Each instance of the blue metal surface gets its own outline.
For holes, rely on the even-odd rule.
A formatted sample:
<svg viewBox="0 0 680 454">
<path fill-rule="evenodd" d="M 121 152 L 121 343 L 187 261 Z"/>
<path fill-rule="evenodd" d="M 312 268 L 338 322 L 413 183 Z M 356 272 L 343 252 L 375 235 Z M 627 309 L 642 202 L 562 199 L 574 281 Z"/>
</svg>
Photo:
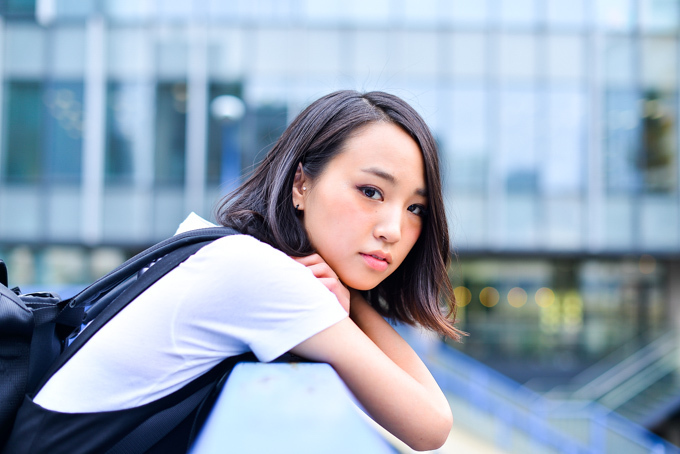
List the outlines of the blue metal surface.
<svg viewBox="0 0 680 454">
<path fill-rule="evenodd" d="M 680 454 L 680 449 L 634 423 L 593 401 L 564 401 L 550 400 L 513 381 L 485 365 L 444 344 L 440 344 L 430 352 L 420 352 L 435 378 L 444 391 L 464 400 L 471 406 L 489 413 L 503 427 L 524 433 L 537 443 L 554 452 L 569 454 L 616 454 L 651 453 Z M 495 438 L 496 446 L 511 452 L 515 452 L 509 439 L 500 433 Z M 408 338 L 408 331 L 400 330 Z M 412 343 L 418 352 L 417 344 Z"/>
<path fill-rule="evenodd" d="M 243 363 L 236 366 L 208 418 L 191 451 L 194 454 L 233 452 L 238 453 L 293 453 L 297 454 L 314 453 L 332 454 L 337 453 L 369 454 L 394 453 L 389 444 L 364 421 L 354 404 L 352 396 L 334 370 L 328 364 L 292 363 Z"/>
</svg>

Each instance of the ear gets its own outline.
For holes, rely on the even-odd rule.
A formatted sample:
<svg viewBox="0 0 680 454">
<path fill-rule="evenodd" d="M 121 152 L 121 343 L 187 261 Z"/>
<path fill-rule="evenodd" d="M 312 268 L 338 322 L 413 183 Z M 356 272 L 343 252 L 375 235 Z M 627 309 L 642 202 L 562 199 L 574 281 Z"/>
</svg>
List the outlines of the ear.
<svg viewBox="0 0 680 454">
<path fill-rule="evenodd" d="M 295 175 L 292 190 L 292 195 L 293 205 L 299 210 L 304 210 L 304 206 L 305 198 L 307 191 L 308 181 L 301 164 L 299 162 Z"/>
</svg>

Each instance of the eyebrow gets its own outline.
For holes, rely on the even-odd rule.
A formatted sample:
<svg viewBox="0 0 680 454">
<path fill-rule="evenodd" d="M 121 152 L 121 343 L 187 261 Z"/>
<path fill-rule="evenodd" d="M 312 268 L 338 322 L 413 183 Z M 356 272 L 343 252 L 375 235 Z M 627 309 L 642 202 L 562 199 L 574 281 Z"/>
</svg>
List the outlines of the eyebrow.
<svg viewBox="0 0 680 454">
<path fill-rule="evenodd" d="M 369 168 L 361 169 L 362 172 L 369 173 L 374 175 L 387 181 L 392 184 L 396 184 L 396 179 L 393 175 L 382 170 L 374 167 Z M 425 197 L 427 197 L 427 191 L 424 189 L 418 189 L 414 192 L 418 195 Z"/>
</svg>

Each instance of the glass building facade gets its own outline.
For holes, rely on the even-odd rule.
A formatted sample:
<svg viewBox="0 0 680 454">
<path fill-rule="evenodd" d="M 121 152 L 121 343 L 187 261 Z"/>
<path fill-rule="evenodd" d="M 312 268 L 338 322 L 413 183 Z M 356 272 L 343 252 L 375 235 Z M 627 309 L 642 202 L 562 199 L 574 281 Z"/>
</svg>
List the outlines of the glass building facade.
<svg viewBox="0 0 680 454">
<path fill-rule="evenodd" d="M 680 4 L 677 0 L 264 0 L 203 1 L 117 0 L 4 1 L 0 32 L 0 247 L 17 283 L 62 284 L 87 282 L 135 251 L 171 234 L 191 210 L 209 218 L 219 197 L 234 184 L 235 172 L 248 173 L 298 112 L 317 97 L 337 89 L 384 90 L 404 97 L 424 116 L 438 140 L 444 163 L 445 192 L 455 255 L 451 275 L 461 307 L 461 327 L 472 334 L 461 348 L 476 356 L 497 362 L 523 357 L 522 369 L 536 376 L 535 368 L 570 372 L 627 342 L 680 325 L 680 292 L 673 283 L 680 275 L 680 209 L 678 143 Z M 244 116 L 227 122 L 214 114 L 214 101 L 223 96 L 237 96 L 245 105 Z"/>
</svg>

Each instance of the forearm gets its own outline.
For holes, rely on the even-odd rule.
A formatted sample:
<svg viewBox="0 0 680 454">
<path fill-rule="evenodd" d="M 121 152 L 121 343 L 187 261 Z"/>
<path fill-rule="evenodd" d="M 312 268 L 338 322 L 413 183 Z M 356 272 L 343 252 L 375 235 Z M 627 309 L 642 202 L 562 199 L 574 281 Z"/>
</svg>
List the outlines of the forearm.
<svg viewBox="0 0 680 454">
<path fill-rule="evenodd" d="M 446 399 L 422 361 L 394 329 L 355 291 L 348 291 L 339 281 L 330 268 L 315 255 L 297 260 L 310 269 L 336 296 L 346 310 L 349 306 L 350 317 L 313 336 L 292 349 L 293 353 L 314 360 L 331 364 L 372 418 L 386 429 L 413 448 L 419 450 L 429 450 L 438 448 L 445 442 L 452 425 L 451 411 Z"/>
<path fill-rule="evenodd" d="M 429 450 L 438 448 L 445 442 L 452 424 L 450 408 L 426 368 L 422 366 L 430 380 L 424 379 L 420 371 L 415 374 L 417 378 L 410 374 L 389 357 L 351 320 L 346 319 L 305 341 L 293 349 L 294 353 L 307 358 L 331 364 L 371 417 L 386 429 L 416 450 Z"/>
<path fill-rule="evenodd" d="M 385 356 L 405 374 L 403 378 L 404 382 L 415 393 L 422 393 L 429 403 L 431 411 L 447 421 L 450 429 L 451 421 L 450 407 L 444 395 L 427 368 L 410 346 L 378 312 L 370 306 L 358 292 L 351 291 L 350 317 L 355 323 Z M 413 379 L 417 383 L 408 383 Z M 418 416 L 412 414 L 412 418 Z"/>
<path fill-rule="evenodd" d="M 357 291 L 351 291 L 350 317 L 355 323 L 376 345 L 382 352 L 404 371 L 430 390 L 435 398 L 445 399 L 439 387 L 422 361 L 410 346 L 380 314 L 374 309 L 369 304 Z"/>
</svg>

